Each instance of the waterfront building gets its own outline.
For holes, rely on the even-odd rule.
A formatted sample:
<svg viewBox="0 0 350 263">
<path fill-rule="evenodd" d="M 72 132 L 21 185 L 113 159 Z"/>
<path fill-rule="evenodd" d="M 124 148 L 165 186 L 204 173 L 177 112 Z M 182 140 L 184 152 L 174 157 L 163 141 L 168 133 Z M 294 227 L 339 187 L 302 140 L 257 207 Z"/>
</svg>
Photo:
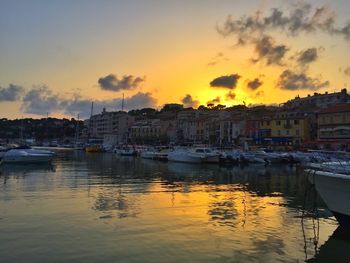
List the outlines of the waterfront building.
<svg viewBox="0 0 350 263">
<path fill-rule="evenodd" d="M 220 145 L 228 145 L 237 144 L 240 137 L 245 137 L 246 121 L 243 115 L 239 114 L 237 114 L 229 118 L 225 119 L 219 121 L 220 125 Z"/>
<path fill-rule="evenodd" d="M 264 117 L 261 121 L 260 126 L 260 134 L 261 140 L 267 142 L 269 141 L 273 144 L 293 144 L 298 145 L 306 141 L 310 140 L 310 118 L 308 114 L 303 112 L 298 112 L 280 111 L 272 115 Z"/>
<path fill-rule="evenodd" d="M 168 142 L 169 138 L 167 136 L 167 130 L 169 127 L 169 123 L 162 123 L 160 119 L 151 119 L 147 120 L 143 120 L 135 122 L 131 127 L 130 132 L 130 141 L 133 143 L 147 144 L 154 143 L 164 143 Z"/>
<path fill-rule="evenodd" d="M 285 108 L 291 109 L 298 108 L 304 106 L 310 105 L 312 106 L 321 108 L 325 108 L 332 105 L 344 103 L 350 101 L 350 95 L 348 94 L 346 89 L 345 88 L 338 92 L 330 93 L 326 92 L 322 94 L 323 93 L 318 93 L 316 92 L 312 95 L 307 95 L 307 97 L 300 97 L 298 96 L 291 100 L 290 100 L 283 104 Z"/>
<path fill-rule="evenodd" d="M 246 138 L 248 138 L 251 140 L 259 140 L 260 136 L 260 129 L 261 119 L 249 118 L 250 119 L 246 119 L 245 126 L 245 131 L 244 133 Z"/>
<path fill-rule="evenodd" d="M 261 105 L 253 107 L 247 109 L 246 115 L 245 128 L 244 136 L 245 135 L 247 141 L 252 143 L 257 144 L 261 143 L 263 139 L 267 137 L 271 137 L 271 133 L 269 129 L 265 130 L 261 129 L 262 120 L 264 120 L 264 118 L 268 118 L 269 116 L 273 116 L 276 112 L 280 110 L 280 108 L 275 106 L 272 106 Z"/>
<path fill-rule="evenodd" d="M 350 104 L 339 104 L 319 111 L 317 115 L 318 131 L 318 141 L 320 142 L 327 143 L 350 144 Z"/>
<path fill-rule="evenodd" d="M 176 122 L 177 130 L 177 143 L 193 143 L 214 144 L 218 144 L 220 139 L 219 138 L 219 134 L 220 130 L 219 126 L 220 120 L 230 115 L 230 113 L 224 110 L 203 109 L 197 110 L 191 108 L 182 110 L 178 113 Z"/>
<path fill-rule="evenodd" d="M 134 118 L 125 112 L 121 111 L 115 111 L 109 112 L 103 109 L 102 113 L 94 115 L 88 120 L 86 124 L 88 128 L 89 137 L 97 139 L 103 139 L 108 137 L 108 135 L 112 136 L 114 141 L 121 143 L 126 143 L 128 136 L 129 128 L 132 124 L 134 122 Z"/>
</svg>

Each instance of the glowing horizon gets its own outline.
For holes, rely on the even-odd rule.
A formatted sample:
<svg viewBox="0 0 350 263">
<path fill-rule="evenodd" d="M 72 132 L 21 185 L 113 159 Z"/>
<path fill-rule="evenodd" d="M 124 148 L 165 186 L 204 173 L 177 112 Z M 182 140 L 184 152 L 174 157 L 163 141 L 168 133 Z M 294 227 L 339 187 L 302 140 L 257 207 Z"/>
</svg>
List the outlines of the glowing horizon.
<svg viewBox="0 0 350 263">
<path fill-rule="evenodd" d="M 90 101 L 95 101 L 109 109 L 116 109 L 124 92 L 127 107 L 140 108 L 147 106 L 158 108 L 167 103 L 179 103 L 186 102 L 186 106 L 206 105 L 210 100 L 228 106 L 239 104 L 271 104 L 284 102 L 298 95 L 303 96 L 315 92 L 338 91 L 347 86 L 350 76 L 350 67 L 348 49 L 350 37 L 347 11 L 350 7 L 350 3 L 345 1 L 327 3 L 326 1 L 281 1 L 201 1 L 190 1 L 185 3 L 146 1 L 131 1 L 127 3 L 119 1 L 96 1 L 47 3 L 39 0 L 23 1 L 4 1 L 0 20 L 0 30 L 3 40 L 0 49 L 0 103 L 1 117 L 11 118 L 47 116 L 74 117 L 81 111 L 90 112 Z M 297 9 L 304 10 L 302 27 L 295 27 L 293 14 Z M 257 25 L 236 29 L 250 16 Z M 271 14 L 274 7 L 283 12 L 281 21 Z M 275 19 L 273 23 L 265 23 L 266 18 Z M 237 45 L 238 39 L 245 40 L 244 44 Z"/>
</svg>

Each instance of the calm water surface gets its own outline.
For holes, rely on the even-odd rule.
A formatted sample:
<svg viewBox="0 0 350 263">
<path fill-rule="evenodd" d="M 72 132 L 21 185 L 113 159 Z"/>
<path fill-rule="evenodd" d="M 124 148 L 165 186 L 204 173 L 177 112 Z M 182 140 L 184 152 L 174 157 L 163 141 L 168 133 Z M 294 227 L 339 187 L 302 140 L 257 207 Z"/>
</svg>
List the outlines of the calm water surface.
<svg viewBox="0 0 350 263">
<path fill-rule="evenodd" d="M 281 262 L 350 262 L 350 236 L 342 230 L 307 181 L 304 173 L 294 166 L 270 166 L 224 167 L 216 165 L 195 165 L 176 163 L 163 163 L 155 161 L 116 156 L 112 154 L 86 154 L 82 152 L 58 151 L 52 166 L 29 166 L 1 165 L 0 170 L 0 262 Z"/>
</svg>

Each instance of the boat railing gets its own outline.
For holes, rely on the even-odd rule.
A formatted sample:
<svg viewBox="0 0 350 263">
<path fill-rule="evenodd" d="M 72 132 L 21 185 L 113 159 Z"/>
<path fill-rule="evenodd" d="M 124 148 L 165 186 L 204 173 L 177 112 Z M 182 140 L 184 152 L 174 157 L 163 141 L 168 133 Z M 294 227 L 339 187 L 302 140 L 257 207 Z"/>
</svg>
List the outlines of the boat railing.
<svg viewBox="0 0 350 263">
<path fill-rule="evenodd" d="M 316 164 L 315 167 L 319 167 L 320 170 L 323 170 L 336 173 L 349 174 L 350 174 L 350 159 L 348 155 L 344 155 L 344 153 L 341 153 L 337 154 L 337 152 L 315 152 L 315 151 L 310 153 L 311 161 L 311 162 Z"/>
</svg>

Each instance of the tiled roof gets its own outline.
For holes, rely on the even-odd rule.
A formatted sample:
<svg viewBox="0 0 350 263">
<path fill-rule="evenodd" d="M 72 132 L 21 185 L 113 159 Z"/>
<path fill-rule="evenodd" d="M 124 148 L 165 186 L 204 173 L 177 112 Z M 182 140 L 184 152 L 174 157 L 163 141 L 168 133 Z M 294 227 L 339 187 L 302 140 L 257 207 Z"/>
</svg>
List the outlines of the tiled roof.
<svg viewBox="0 0 350 263">
<path fill-rule="evenodd" d="M 320 114 L 329 113 L 331 113 L 346 112 L 350 112 L 350 104 L 348 103 L 346 104 L 340 104 L 323 109 L 317 112 Z"/>
</svg>

